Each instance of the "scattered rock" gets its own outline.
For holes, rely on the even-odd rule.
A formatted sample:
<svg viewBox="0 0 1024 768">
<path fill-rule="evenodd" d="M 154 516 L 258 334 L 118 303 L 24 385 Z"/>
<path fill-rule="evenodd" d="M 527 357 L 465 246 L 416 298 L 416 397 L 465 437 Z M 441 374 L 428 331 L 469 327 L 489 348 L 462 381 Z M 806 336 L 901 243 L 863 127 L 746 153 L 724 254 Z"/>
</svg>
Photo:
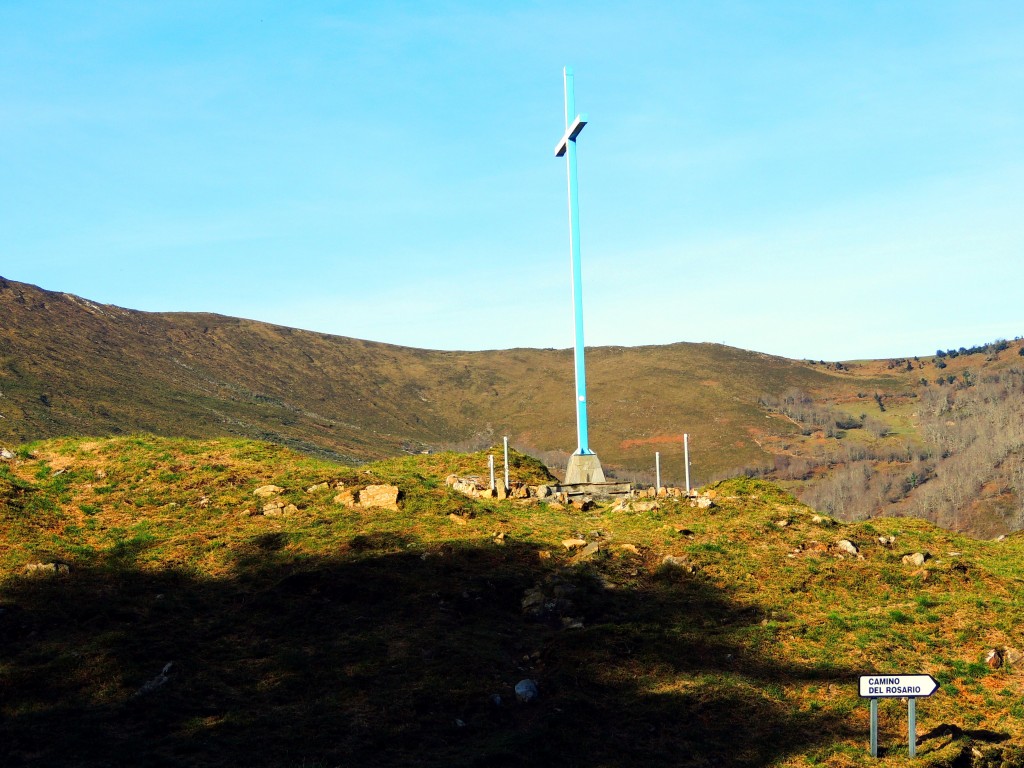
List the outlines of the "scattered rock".
<svg viewBox="0 0 1024 768">
<path fill-rule="evenodd" d="M 859 549 L 853 542 L 847 539 L 841 539 L 836 544 L 837 549 L 838 549 L 849 554 L 855 555 L 859 554 Z"/>
<path fill-rule="evenodd" d="M 530 703 L 536 700 L 539 696 L 539 692 L 538 687 L 535 681 L 531 679 L 523 679 L 516 684 L 515 688 L 515 692 L 517 700 L 522 703 Z"/>
<path fill-rule="evenodd" d="M 786 519 L 775 520 L 774 523 L 777 527 L 784 528 L 790 526 L 790 520 Z"/>
<path fill-rule="evenodd" d="M 352 508 L 356 506 L 356 500 L 354 492 L 350 490 L 343 490 L 334 497 L 333 502 L 336 504 L 342 505 L 346 507 Z"/>
<path fill-rule="evenodd" d="M 568 597 L 578 591 L 578 588 L 573 584 L 557 580 L 556 580 L 551 591 L 554 597 L 559 598 L 559 599 Z"/>
<path fill-rule="evenodd" d="M 549 486 L 545 485 L 540 485 L 535 487 L 534 495 L 538 498 L 542 499 L 547 497 L 551 493 Z"/>
<path fill-rule="evenodd" d="M 556 511 L 565 509 L 564 505 L 557 501 L 548 502 L 548 507 L 551 509 Z"/>
<path fill-rule="evenodd" d="M 327 482 L 322 482 L 311 486 L 306 489 L 306 493 L 315 493 L 324 490 L 328 489 L 331 485 Z"/>
<path fill-rule="evenodd" d="M 660 504 L 656 501 L 636 501 L 628 505 L 630 509 L 635 512 L 645 512 L 660 509 Z"/>
<path fill-rule="evenodd" d="M 455 726 L 459 728 L 465 728 L 466 726 L 466 722 L 461 719 L 457 718 L 454 721 Z"/>
<path fill-rule="evenodd" d="M 878 541 L 880 545 L 887 548 L 891 548 L 894 544 L 896 540 L 896 537 L 892 535 L 884 535 L 878 537 Z"/>
<path fill-rule="evenodd" d="M 521 607 L 524 612 L 529 613 L 539 613 L 542 609 L 546 600 L 546 597 L 542 588 L 537 585 L 525 592 L 521 602 Z"/>
<path fill-rule="evenodd" d="M 394 511 L 398 511 L 398 504 L 399 490 L 397 486 L 391 485 L 370 485 L 359 492 L 359 505 L 366 508 L 375 508 L 388 509 Z"/>
<path fill-rule="evenodd" d="M 490 695 L 489 700 L 492 705 L 496 708 L 501 708 L 503 705 L 503 700 L 500 694 L 495 693 Z"/>
<path fill-rule="evenodd" d="M 448 517 L 455 523 L 463 526 L 468 524 L 468 518 L 456 513 L 450 513 Z"/>
<path fill-rule="evenodd" d="M 173 662 L 167 662 L 157 676 L 146 683 L 135 692 L 132 698 L 143 696 L 154 692 L 165 685 L 170 680 L 170 676 L 174 666 Z"/>
<path fill-rule="evenodd" d="M 461 477 L 453 474 L 446 477 L 446 484 L 455 491 L 472 498 L 492 498 L 495 494 L 495 490 L 490 487 L 489 482 L 485 483 L 479 476 Z"/>
<path fill-rule="evenodd" d="M 1003 649 L 1003 659 L 1006 664 L 1012 666 L 1017 664 L 1024 660 L 1024 654 L 1014 648 L 1008 647 Z"/>
<path fill-rule="evenodd" d="M 691 503 L 691 507 L 695 507 L 699 509 L 706 510 L 711 508 L 715 505 L 710 495 L 698 495 Z"/>
<path fill-rule="evenodd" d="M 501 546 L 505 545 L 506 541 L 506 534 L 503 532 L 495 532 L 492 538 L 492 542 L 497 545 Z"/>
<path fill-rule="evenodd" d="M 1000 535 L 994 539 L 996 540 L 994 541 L 1000 542 L 1005 540 L 1007 535 L 1003 534 L 1005 535 Z"/>
<path fill-rule="evenodd" d="M 15 458 L 15 454 L 5 448 L 0 448 L 0 459 L 10 460 Z"/>
<path fill-rule="evenodd" d="M 267 517 L 275 517 L 288 516 L 297 513 L 298 509 L 296 505 L 290 503 L 286 505 L 281 501 L 274 501 L 263 506 L 262 511 L 263 515 Z"/>
<path fill-rule="evenodd" d="M 508 490 L 503 482 L 498 482 L 495 489 L 496 493 L 496 498 L 500 500 L 506 500 L 509 496 Z"/>
<path fill-rule="evenodd" d="M 587 546 L 587 542 L 583 539 L 574 538 L 561 541 L 562 546 L 567 550 L 571 552 L 577 549 L 581 549 Z"/>
<path fill-rule="evenodd" d="M 902 564 L 910 565 L 918 567 L 923 566 L 928 557 L 927 553 L 917 552 L 916 553 L 904 555 L 902 559 Z"/>
<path fill-rule="evenodd" d="M 528 486 L 520 484 L 514 484 L 511 493 L 511 497 L 515 499 L 525 499 L 529 497 L 529 491 Z"/>
<path fill-rule="evenodd" d="M 640 555 L 640 552 L 636 545 L 628 543 L 618 545 L 620 549 L 628 552 L 634 555 Z"/>
<path fill-rule="evenodd" d="M 595 508 L 597 505 L 591 497 L 587 496 L 571 499 L 571 503 L 573 507 L 581 511 L 588 511 Z"/>
<path fill-rule="evenodd" d="M 600 550 L 600 546 L 598 542 L 590 542 L 579 552 L 578 557 L 580 559 L 588 559 L 597 554 Z"/>
<path fill-rule="evenodd" d="M 984 661 L 990 669 L 998 669 L 1002 667 L 1004 659 L 1003 656 L 1003 652 L 997 648 L 992 648 L 985 654 Z"/>
<path fill-rule="evenodd" d="M 552 556 L 551 552 L 547 550 L 540 550 L 537 552 L 539 560 L 550 560 Z"/>
<path fill-rule="evenodd" d="M 26 574 L 33 576 L 43 576 L 68 575 L 70 572 L 70 566 L 62 562 L 51 562 L 45 563 L 39 562 L 27 564 L 24 568 Z"/>
<path fill-rule="evenodd" d="M 209 498 L 204 496 L 199 501 L 197 504 L 200 508 L 204 508 L 208 507 L 210 502 Z"/>
<path fill-rule="evenodd" d="M 678 568 L 688 573 L 695 573 L 697 569 L 695 565 L 685 556 L 680 556 L 666 555 L 662 561 L 663 566 L 674 568 Z"/>
<path fill-rule="evenodd" d="M 809 552 L 818 554 L 827 552 L 829 548 L 827 544 L 813 540 L 804 543 L 798 546 L 797 551 L 804 552 Z"/>
<path fill-rule="evenodd" d="M 830 519 L 820 515 L 814 514 L 811 519 L 812 523 L 817 524 L 827 524 Z"/>
<path fill-rule="evenodd" d="M 278 486 L 270 484 L 262 486 L 253 491 L 253 494 L 261 498 L 266 498 L 281 493 L 284 489 Z"/>
<path fill-rule="evenodd" d="M 582 629 L 584 626 L 582 619 L 573 617 L 565 616 L 561 618 L 562 628 L 565 629 Z"/>
</svg>

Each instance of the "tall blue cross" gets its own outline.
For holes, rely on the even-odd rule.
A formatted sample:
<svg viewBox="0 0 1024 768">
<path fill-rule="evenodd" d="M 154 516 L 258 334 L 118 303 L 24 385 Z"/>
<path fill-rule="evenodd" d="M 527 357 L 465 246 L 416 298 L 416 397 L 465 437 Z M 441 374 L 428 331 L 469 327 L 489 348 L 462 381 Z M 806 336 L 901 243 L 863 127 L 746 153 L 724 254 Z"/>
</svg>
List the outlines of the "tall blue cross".
<svg viewBox="0 0 1024 768">
<path fill-rule="evenodd" d="M 574 348 L 578 445 L 577 454 L 582 455 L 592 454 L 588 442 L 582 296 L 582 283 L 577 182 L 576 138 L 587 123 L 587 115 L 575 113 L 574 87 L 572 70 L 566 66 L 564 73 L 565 105 L 565 132 L 555 149 L 555 157 L 567 156 L 570 244 L 573 284 L 575 327 L 575 344 Z"/>
</svg>

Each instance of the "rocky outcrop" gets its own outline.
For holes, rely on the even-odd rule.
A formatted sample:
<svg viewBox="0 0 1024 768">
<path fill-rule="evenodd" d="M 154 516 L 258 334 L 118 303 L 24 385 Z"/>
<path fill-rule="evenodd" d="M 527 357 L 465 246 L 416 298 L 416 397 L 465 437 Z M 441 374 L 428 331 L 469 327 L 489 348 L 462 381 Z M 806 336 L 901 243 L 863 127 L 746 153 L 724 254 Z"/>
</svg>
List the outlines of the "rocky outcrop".
<svg viewBox="0 0 1024 768">
<path fill-rule="evenodd" d="M 358 492 L 358 502 L 361 507 L 385 509 L 396 511 L 399 509 L 398 502 L 400 492 L 398 487 L 393 485 L 370 485 Z"/>
</svg>

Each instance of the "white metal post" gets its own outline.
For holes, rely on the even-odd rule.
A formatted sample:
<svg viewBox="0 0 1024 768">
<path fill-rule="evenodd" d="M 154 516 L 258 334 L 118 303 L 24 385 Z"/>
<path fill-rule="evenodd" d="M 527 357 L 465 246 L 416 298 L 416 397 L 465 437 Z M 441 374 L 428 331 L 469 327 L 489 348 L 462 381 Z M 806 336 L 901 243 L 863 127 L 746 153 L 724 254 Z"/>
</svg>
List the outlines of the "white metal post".
<svg viewBox="0 0 1024 768">
<path fill-rule="evenodd" d="M 508 436 L 503 437 L 504 443 L 504 481 L 506 490 L 510 489 L 510 475 L 509 464 L 508 441 Z"/>
<path fill-rule="evenodd" d="M 690 465 L 688 451 L 688 434 L 684 434 L 684 453 L 685 475 L 686 494 L 689 495 L 691 490 L 690 485 Z"/>
<path fill-rule="evenodd" d="M 656 452 L 655 456 L 656 460 L 656 489 L 658 493 L 661 489 L 661 482 L 660 459 L 660 452 Z"/>
<path fill-rule="evenodd" d="M 493 491 L 496 489 L 495 479 L 495 475 L 494 460 L 493 454 L 489 454 L 489 461 L 490 483 L 490 490 Z"/>
</svg>

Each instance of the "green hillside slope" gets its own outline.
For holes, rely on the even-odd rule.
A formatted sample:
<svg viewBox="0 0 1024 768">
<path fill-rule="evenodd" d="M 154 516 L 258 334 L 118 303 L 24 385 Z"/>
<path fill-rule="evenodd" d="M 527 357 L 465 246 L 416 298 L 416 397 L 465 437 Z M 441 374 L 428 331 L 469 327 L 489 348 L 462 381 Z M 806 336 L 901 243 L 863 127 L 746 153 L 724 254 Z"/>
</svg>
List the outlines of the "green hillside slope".
<svg viewBox="0 0 1024 768">
<path fill-rule="evenodd" d="M 919 705 L 919 766 L 1021 766 L 1024 737 L 1023 537 L 981 543 L 908 518 L 845 525 L 817 515 L 771 484 L 738 479 L 716 486 L 716 506 L 702 511 L 677 501 L 581 510 L 535 501 L 470 501 L 445 487 L 447 473 L 484 472 L 487 454 L 414 456 L 350 468 L 261 443 L 224 439 L 199 442 L 150 437 L 105 440 L 61 439 L 30 446 L 0 465 L 0 739 L 4 765 L 385 766 L 655 765 L 736 766 L 879 765 L 867 756 L 868 708 L 857 696 L 857 676 L 874 672 L 920 672 L 934 675 L 942 689 Z M 393 482 L 403 491 L 399 511 L 348 508 L 334 501 L 340 483 L 348 489 Z M 905 706 L 893 700 L 881 706 L 883 766 L 906 763 Z M 267 517 L 254 490 L 272 482 L 289 513 Z M 517 454 L 512 476 L 538 483 L 544 468 Z M 516 701 L 515 684 L 534 679 L 540 695 L 530 704 Z M 593 544 L 588 554 L 570 553 L 560 542 L 577 537 Z M 982 661 L 993 648 L 1003 663 L 996 669 Z M 922 566 L 903 562 L 913 553 L 928 555 Z M 843 551 L 840 540 L 854 542 L 859 554 Z"/>
</svg>

